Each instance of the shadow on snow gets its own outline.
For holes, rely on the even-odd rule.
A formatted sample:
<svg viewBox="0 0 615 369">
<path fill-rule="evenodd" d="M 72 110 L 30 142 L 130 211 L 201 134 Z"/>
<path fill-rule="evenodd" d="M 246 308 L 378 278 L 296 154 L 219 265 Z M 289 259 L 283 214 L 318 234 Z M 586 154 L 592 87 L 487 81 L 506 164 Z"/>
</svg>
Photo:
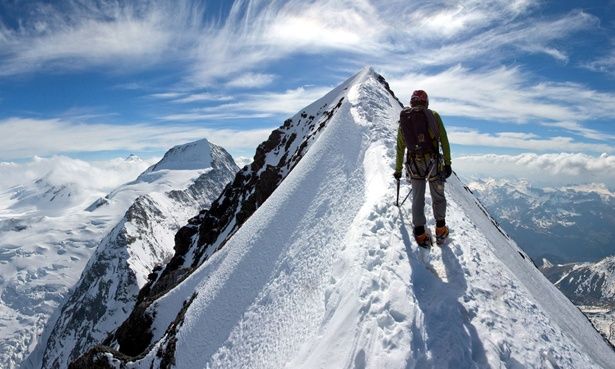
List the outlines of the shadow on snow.
<svg viewBox="0 0 615 369">
<path fill-rule="evenodd" d="M 409 358 L 407 368 L 448 368 L 452 369 L 479 368 L 489 368 L 484 348 L 475 328 L 471 322 L 473 315 L 458 301 L 464 294 L 467 288 L 464 272 L 450 247 L 452 243 L 442 248 L 442 259 L 449 282 L 445 283 L 432 273 L 420 259 L 417 250 L 412 250 L 412 243 L 402 209 L 399 209 L 400 221 L 400 230 L 407 254 L 411 269 L 410 281 L 420 309 L 423 314 L 423 331 L 417 328 L 412 332 L 412 340 L 413 356 Z"/>
</svg>

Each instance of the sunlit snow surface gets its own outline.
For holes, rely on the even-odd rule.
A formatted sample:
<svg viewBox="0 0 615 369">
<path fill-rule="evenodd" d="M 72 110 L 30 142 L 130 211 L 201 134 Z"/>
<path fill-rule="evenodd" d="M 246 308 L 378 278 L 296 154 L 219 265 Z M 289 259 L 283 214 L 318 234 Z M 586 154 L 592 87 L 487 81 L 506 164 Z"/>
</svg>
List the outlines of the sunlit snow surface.
<svg viewBox="0 0 615 369">
<path fill-rule="evenodd" d="M 33 350 L 50 318 L 63 301 L 101 240 L 122 217 L 128 208 L 139 195 L 150 194 L 156 198 L 156 194 L 187 187 L 198 176 L 210 170 L 211 155 L 207 141 L 203 140 L 191 144 L 177 146 L 184 152 L 178 153 L 171 150 L 159 164 L 150 167 L 137 179 L 119 187 L 102 198 L 96 199 L 100 194 L 84 191 L 82 186 L 69 183 L 65 185 L 47 182 L 44 177 L 29 185 L 17 187 L 0 194 L 0 298 L 0 369 L 14 369 Z M 186 222 L 198 209 L 175 209 L 176 213 L 170 221 L 176 224 L 169 236 L 168 244 L 172 247 L 172 237 L 177 227 Z M 188 158 L 185 165 L 178 165 L 182 154 Z"/>
<path fill-rule="evenodd" d="M 615 354 L 584 317 L 539 271 L 508 237 L 495 226 L 472 195 L 454 175 L 447 182 L 448 218 L 452 236 L 447 244 L 428 253 L 413 244 L 409 204 L 395 208 L 395 188 L 392 176 L 396 127 L 400 106 L 367 69 L 328 96 L 331 101 L 347 98 L 310 150 L 271 196 L 227 243 L 194 273 L 153 305 L 158 339 L 185 299 L 198 292 L 177 332 L 174 357 L 176 368 L 487 368 L 614 368 Z M 130 368 L 158 367 L 161 359 L 156 354 L 170 337 L 163 336 L 144 358 L 126 364 Z M 409 189 L 403 185 L 402 197 Z"/>
</svg>

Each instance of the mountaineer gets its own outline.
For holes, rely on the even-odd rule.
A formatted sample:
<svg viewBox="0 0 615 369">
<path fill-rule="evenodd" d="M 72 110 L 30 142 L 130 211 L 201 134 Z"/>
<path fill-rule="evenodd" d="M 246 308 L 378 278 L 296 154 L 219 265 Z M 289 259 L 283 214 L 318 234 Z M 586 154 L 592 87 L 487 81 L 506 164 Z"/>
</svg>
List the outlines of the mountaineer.
<svg viewBox="0 0 615 369">
<path fill-rule="evenodd" d="M 429 230 L 425 230 L 426 220 L 424 212 L 426 183 L 429 183 L 434 217 L 436 221 L 435 235 L 438 244 L 443 244 L 449 234 L 449 230 L 446 224 L 446 200 L 444 188 L 445 181 L 452 173 L 450 147 L 446 131 L 441 118 L 438 113 L 428 108 L 429 102 L 427 93 L 422 90 L 415 90 L 412 95 L 409 107 L 404 108 L 400 113 L 399 126 L 397 137 L 397 152 L 394 176 L 398 183 L 402 175 L 402 167 L 405 163 L 406 175 L 410 180 L 412 191 L 412 216 L 414 237 L 418 245 L 422 247 L 428 247 L 432 244 Z"/>
</svg>

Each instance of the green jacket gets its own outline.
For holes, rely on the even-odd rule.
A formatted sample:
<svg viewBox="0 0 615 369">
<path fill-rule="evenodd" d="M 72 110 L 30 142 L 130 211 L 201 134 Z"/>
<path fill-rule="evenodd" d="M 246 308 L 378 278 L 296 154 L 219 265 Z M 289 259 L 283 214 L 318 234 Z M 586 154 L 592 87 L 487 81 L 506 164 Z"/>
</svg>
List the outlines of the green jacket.
<svg viewBox="0 0 615 369">
<path fill-rule="evenodd" d="M 443 152 L 444 162 L 445 165 L 451 165 L 451 158 L 450 147 L 446 131 L 441 118 L 437 112 L 432 110 L 435 120 L 439 127 L 440 135 L 440 141 Z M 397 150 L 395 171 L 401 174 L 403 165 L 406 148 L 405 140 L 399 126 L 397 136 L 397 143 L 396 152 Z M 434 144 L 437 142 L 434 140 Z"/>
</svg>

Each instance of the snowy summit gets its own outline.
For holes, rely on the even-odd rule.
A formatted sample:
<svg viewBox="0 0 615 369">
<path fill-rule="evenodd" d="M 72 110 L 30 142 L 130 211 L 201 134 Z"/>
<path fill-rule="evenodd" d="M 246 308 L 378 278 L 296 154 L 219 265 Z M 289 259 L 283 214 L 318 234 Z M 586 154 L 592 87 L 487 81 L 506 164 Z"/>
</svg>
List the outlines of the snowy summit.
<svg viewBox="0 0 615 369">
<path fill-rule="evenodd" d="M 105 337 L 129 312 L 139 290 L 154 267 L 172 256 L 173 238 L 178 229 L 196 212 L 210 205 L 238 169 L 230 155 L 219 146 L 201 140 L 172 148 L 163 159 L 142 173 L 134 180 L 118 187 L 106 195 L 95 200 L 92 196 L 74 196 L 80 191 L 85 193 L 83 184 L 72 184 L 52 187 L 48 184 L 56 182 L 58 175 L 53 173 L 32 183 L 11 209 L 7 216 L 0 216 L 0 369 L 25 369 L 46 367 L 65 368 L 70 361 Z M 125 160 L 142 161 L 134 156 Z M 188 162 L 184 167 L 176 163 Z"/>
<path fill-rule="evenodd" d="M 201 139 L 201 140 L 182 145 L 175 146 L 166 153 L 161 161 L 149 168 L 145 173 L 167 169 L 168 170 L 195 170 L 210 167 L 212 158 L 210 144 L 206 139 Z"/>
<path fill-rule="evenodd" d="M 446 183 L 450 240 L 443 248 L 419 249 L 412 240 L 409 205 L 396 208 L 393 167 L 397 121 L 402 107 L 382 77 L 367 68 L 284 122 L 257 150 L 252 164 L 241 169 L 210 208 L 191 219 L 175 236 L 175 254 L 165 266 L 151 274 L 129 316 L 105 340 L 72 363 L 70 368 L 308 368 L 614 368 L 615 354 L 579 310 L 550 283 L 491 217 L 455 174 Z M 402 196 L 410 188 L 403 185 Z"/>
</svg>

